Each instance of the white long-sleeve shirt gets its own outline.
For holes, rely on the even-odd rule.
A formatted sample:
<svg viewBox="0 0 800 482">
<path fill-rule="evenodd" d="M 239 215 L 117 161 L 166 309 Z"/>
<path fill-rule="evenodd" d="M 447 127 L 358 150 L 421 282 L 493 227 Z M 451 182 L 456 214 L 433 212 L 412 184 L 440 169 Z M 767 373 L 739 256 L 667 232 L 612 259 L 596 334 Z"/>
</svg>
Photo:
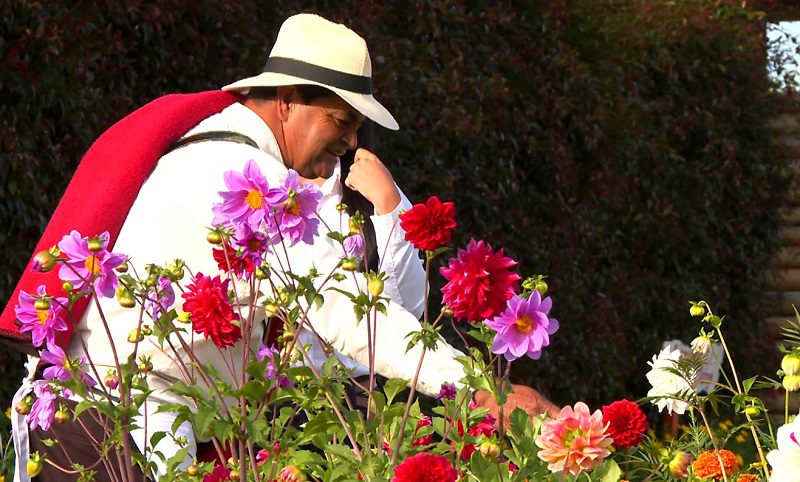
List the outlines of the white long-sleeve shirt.
<svg viewBox="0 0 800 482">
<path fill-rule="evenodd" d="M 188 145 L 163 156 L 141 190 L 120 232 L 114 251 L 127 254 L 141 276 L 147 263 L 166 264 L 177 258 L 184 259 L 192 272 L 215 276 L 219 271 L 211 253 L 211 246 L 205 241 L 213 204 L 220 202 L 218 192 L 226 190 L 223 175 L 228 170 L 241 171 L 248 160 L 254 159 L 272 186 L 280 185 L 287 172 L 274 136 L 262 119 L 249 109 L 238 103 L 203 121 L 187 134 L 219 130 L 239 132 L 255 140 L 260 150 L 244 144 L 206 141 Z M 403 201 L 393 213 L 373 217 L 379 253 L 387 252 L 381 259 L 381 269 L 387 272 L 393 281 L 386 284 L 386 293 L 391 299 L 386 316 L 378 314 L 375 365 L 377 372 L 385 376 L 412 379 L 420 353 L 420 346 L 406 353 L 407 333 L 421 329 L 417 318 L 424 306 L 424 275 L 416 251 L 403 237 L 403 232 L 396 220 L 400 210 L 409 208 L 408 200 L 402 195 Z M 350 299 L 334 291 L 322 291 L 326 303 L 310 312 L 309 317 L 314 330 L 345 358 L 345 364 L 356 368 L 356 374 L 366 373 L 364 366 L 369 362 L 365 321 L 357 324 Z M 288 249 L 292 271 L 303 276 L 312 267 L 327 274 L 338 262 L 342 255 L 340 243 L 327 237 L 323 224 L 312 245 L 299 243 Z M 458 381 L 463 375 L 463 367 L 453 358 L 461 353 L 442 341 L 436 351 L 427 351 L 417 390 L 430 395 L 437 393 L 442 383 Z M 97 308 L 92 306 L 84 314 L 68 352 L 70 356 L 83 355 L 78 336 L 85 341 L 95 365 L 113 367 L 113 358 Z M 152 356 L 155 369 L 150 385 L 159 389 L 154 398 L 175 402 L 182 401 L 168 391 L 172 379 L 182 379 L 172 353 L 164 353 L 153 343 L 147 341 L 139 345 L 139 354 Z M 102 299 L 100 303 L 111 330 L 120 359 L 124 360 L 133 346 L 125 340 L 137 323 L 140 310 L 121 308 L 115 299 Z M 192 349 L 199 359 L 216 366 L 223 377 L 234 382 L 228 367 L 232 360 L 235 373 L 240 373 L 241 345 L 222 352 L 208 340 L 195 333 Z M 334 229 L 347 226 L 347 215 L 334 209 L 341 200 L 338 179 L 335 174 L 321 186 L 323 197 L 319 210 L 320 217 Z M 321 348 L 307 331 L 301 334 L 301 341 L 312 343 L 312 354 L 315 364 L 325 360 Z M 350 292 L 358 292 L 350 276 L 343 281 L 331 284 Z M 257 346 L 263 334 L 257 322 L 250 344 Z"/>
</svg>

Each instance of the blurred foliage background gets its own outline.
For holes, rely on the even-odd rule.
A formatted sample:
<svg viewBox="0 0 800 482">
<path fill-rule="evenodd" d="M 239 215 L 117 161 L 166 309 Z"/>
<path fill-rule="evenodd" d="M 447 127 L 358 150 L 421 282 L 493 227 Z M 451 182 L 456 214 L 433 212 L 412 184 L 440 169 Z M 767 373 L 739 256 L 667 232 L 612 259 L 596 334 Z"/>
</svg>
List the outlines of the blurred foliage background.
<svg viewBox="0 0 800 482">
<path fill-rule="evenodd" d="M 456 246 L 464 246 L 471 237 L 484 239 L 519 261 L 522 275 L 546 274 L 561 328 L 540 362 L 517 362 L 512 378 L 539 387 L 559 405 L 581 399 L 595 406 L 623 397 L 634 399 L 645 396 L 647 362 L 666 339 L 690 341 L 698 326 L 689 320 L 687 300 L 704 298 L 729 319 L 728 335 L 738 354 L 753 363 L 744 369 L 772 374 L 770 342 L 762 326 L 766 269 L 778 246 L 779 211 L 789 191 L 788 162 L 778 151 L 765 124 L 774 110 L 767 64 L 764 15 L 735 1 L 677 0 L 673 2 L 572 0 L 362 2 L 357 0 L 317 1 L 136 1 L 8 0 L 0 4 L 0 170 L 0 300 L 7 300 L 76 164 L 96 136 L 127 113 L 162 94 L 213 89 L 260 71 L 282 19 L 301 11 L 315 12 L 350 26 L 368 40 L 376 79 L 376 95 L 402 124 L 399 133 L 379 132 L 377 150 L 412 201 L 419 202 L 433 194 L 456 202 L 459 223 Z M 0 393 L 6 400 L 19 381 L 20 354 L 0 352 Z"/>
</svg>

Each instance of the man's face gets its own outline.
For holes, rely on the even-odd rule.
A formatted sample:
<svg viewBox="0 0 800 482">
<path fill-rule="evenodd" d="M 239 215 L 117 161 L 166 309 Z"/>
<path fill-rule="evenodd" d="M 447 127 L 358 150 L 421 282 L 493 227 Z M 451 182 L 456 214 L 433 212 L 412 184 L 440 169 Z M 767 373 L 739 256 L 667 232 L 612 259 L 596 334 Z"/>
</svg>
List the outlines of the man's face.
<svg viewBox="0 0 800 482">
<path fill-rule="evenodd" d="M 303 177 L 311 179 L 320 177 L 329 178 L 333 173 L 337 159 L 347 150 L 356 148 L 356 131 L 366 118 L 339 97 L 334 95 L 317 98 L 310 102 L 303 101 L 295 90 L 293 100 L 289 106 L 289 113 L 283 124 L 283 132 L 286 150 L 283 154 L 286 166 L 295 170 Z"/>
</svg>

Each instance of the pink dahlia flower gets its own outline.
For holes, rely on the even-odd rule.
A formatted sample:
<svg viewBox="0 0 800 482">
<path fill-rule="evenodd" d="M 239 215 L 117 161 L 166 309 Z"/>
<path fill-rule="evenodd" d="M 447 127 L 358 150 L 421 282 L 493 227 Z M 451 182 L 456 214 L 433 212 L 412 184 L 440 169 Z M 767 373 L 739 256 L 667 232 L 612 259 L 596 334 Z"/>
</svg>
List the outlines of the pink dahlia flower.
<svg viewBox="0 0 800 482">
<path fill-rule="evenodd" d="M 248 224 L 240 224 L 235 227 L 233 242 L 235 246 L 242 248 L 241 258 L 249 260 L 255 266 L 262 266 L 264 263 L 264 258 L 270 250 L 270 246 L 272 242 L 264 233 L 253 230 Z"/>
<path fill-rule="evenodd" d="M 494 317 L 504 309 L 508 300 L 513 296 L 520 275 L 509 270 L 518 263 L 503 255 L 503 249 L 494 252 L 489 244 L 472 239 L 465 249 L 459 249 L 456 258 L 451 259 L 448 266 L 440 269 L 441 274 L 449 281 L 442 289 L 444 303 L 453 310 L 455 316 L 467 321 L 478 321 Z"/>
<path fill-rule="evenodd" d="M 81 236 L 78 231 L 73 230 L 62 238 L 58 245 L 62 255 L 68 259 L 59 269 L 59 279 L 71 282 L 77 290 L 91 284 L 98 295 L 108 298 L 113 297 L 119 284 L 114 269 L 124 263 L 127 257 L 123 254 L 107 252 L 106 248 L 110 237 L 107 231 L 96 238 L 102 243 L 102 249 L 95 251 L 89 250 L 89 239 Z"/>
<path fill-rule="evenodd" d="M 71 360 L 66 354 L 62 348 L 54 344 L 48 343 L 45 350 L 40 350 L 39 354 L 42 362 L 52 365 L 44 369 L 42 376 L 44 380 L 56 380 L 67 381 L 71 379 L 75 376 L 84 383 L 88 388 L 96 385 L 96 381 L 89 375 L 85 369 L 87 363 L 85 357 L 78 357 Z"/>
<path fill-rule="evenodd" d="M 213 224 L 230 226 L 241 223 L 247 223 L 253 230 L 258 230 L 272 207 L 283 201 L 283 194 L 275 189 L 270 189 L 267 179 L 262 173 L 254 160 L 248 160 L 241 173 L 233 170 L 227 171 L 224 175 L 224 180 L 228 191 L 220 191 L 219 195 L 223 198 L 222 202 L 213 206 L 212 211 L 214 215 Z"/>
<path fill-rule="evenodd" d="M 274 222 L 268 223 L 270 237 L 274 238 L 279 237 L 289 241 L 290 245 L 294 245 L 301 240 L 307 244 L 312 244 L 314 236 L 318 234 L 319 221 L 316 214 L 322 195 L 317 186 L 310 183 L 300 185 L 299 174 L 293 170 L 289 170 L 283 185 L 279 190 L 284 200 L 276 208 L 274 216 Z"/>
<path fill-rule="evenodd" d="M 41 380 L 34 382 L 33 388 L 34 394 L 37 398 L 33 404 L 30 412 L 28 415 L 28 422 L 31 430 L 35 429 L 37 426 L 46 431 L 49 430 L 55 414 L 56 406 L 57 394 L 52 391 L 49 383 Z"/>
<path fill-rule="evenodd" d="M 599 466 L 610 453 L 608 448 L 614 440 L 605 432 L 608 425 L 604 425 L 602 412 L 598 410 L 591 414 L 587 405 L 582 402 L 577 402 L 574 407 L 567 406 L 563 408 L 557 417 L 551 420 L 546 420 L 542 423 L 541 432 L 535 442 L 542 450 L 538 452 L 538 457 L 548 463 L 548 469 L 554 472 L 563 472 L 575 475 Z"/>
<path fill-rule="evenodd" d="M 552 305 L 551 297 L 547 297 L 542 301 L 540 293 L 535 289 L 528 300 L 516 295 L 509 300 L 507 310 L 493 319 L 485 321 L 486 325 L 497 332 L 490 351 L 496 354 L 503 354 L 507 360 L 512 361 L 526 354 L 530 359 L 539 359 L 543 347 L 548 346 L 550 341 L 549 336 L 555 333 L 559 328 L 559 324 L 557 320 L 548 316 Z"/>
<path fill-rule="evenodd" d="M 35 306 L 36 299 L 43 299 L 47 295 L 45 285 L 40 285 L 37 290 L 37 297 L 21 291 L 18 298 L 18 303 L 15 307 L 15 315 L 20 324 L 20 332 L 31 332 L 32 342 L 36 348 L 47 343 L 54 343 L 56 331 L 66 331 L 67 327 L 64 310 L 61 306 L 66 306 L 67 298 L 56 298 L 50 301 L 50 308 L 45 310 L 38 310 Z"/>
</svg>

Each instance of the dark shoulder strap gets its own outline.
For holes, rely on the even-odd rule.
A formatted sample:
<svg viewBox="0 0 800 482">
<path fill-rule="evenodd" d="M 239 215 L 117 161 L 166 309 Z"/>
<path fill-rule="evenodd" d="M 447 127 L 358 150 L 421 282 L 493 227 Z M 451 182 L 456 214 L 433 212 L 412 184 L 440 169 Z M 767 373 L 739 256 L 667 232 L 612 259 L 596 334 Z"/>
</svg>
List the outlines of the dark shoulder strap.
<svg viewBox="0 0 800 482">
<path fill-rule="evenodd" d="M 207 141 L 225 141 L 246 144 L 257 149 L 259 148 L 256 142 L 251 138 L 238 132 L 228 131 L 209 131 L 185 137 L 179 140 L 169 147 L 165 154 L 193 143 Z"/>
</svg>

